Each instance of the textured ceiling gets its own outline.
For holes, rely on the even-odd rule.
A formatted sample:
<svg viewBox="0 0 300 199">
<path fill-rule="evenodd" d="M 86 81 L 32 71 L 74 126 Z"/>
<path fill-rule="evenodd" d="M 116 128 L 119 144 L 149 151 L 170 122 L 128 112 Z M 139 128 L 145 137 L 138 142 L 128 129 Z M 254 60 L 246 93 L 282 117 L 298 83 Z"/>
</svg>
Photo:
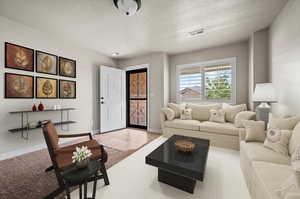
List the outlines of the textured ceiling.
<svg viewBox="0 0 300 199">
<path fill-rule="evenodd" d="M 288 0 L 142 0 L 142 8 L 136 15 L 128 17 L 121 14 L 113 5 L 113 0 L 0 0 L 0 15 L 40 30 L 54 35 L 58 37 L 81 46 L 110 56 L 114 51 L 119 52 L 122 58 L 158 51 L 173 54 L 225 44 L 247 39 L 252 32 L 267 27 L 285 4 Z M 199 36 L 193 37 L 188 36 L 187 32 L 191 31 L 198 28 L 205 28 L 205 33 Z"/>
</svg>

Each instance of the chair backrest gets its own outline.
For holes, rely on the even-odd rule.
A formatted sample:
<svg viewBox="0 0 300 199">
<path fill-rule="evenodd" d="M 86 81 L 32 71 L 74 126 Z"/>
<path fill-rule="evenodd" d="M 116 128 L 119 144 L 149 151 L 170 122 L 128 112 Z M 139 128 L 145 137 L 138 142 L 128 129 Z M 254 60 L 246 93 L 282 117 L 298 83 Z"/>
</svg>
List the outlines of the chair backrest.
<svg viewBox="0 0 300 199">
<path fill-rule="evenodd" d="M 56 129 L 54 125 L 51 121 L 48 121 L 43 127 L 43 131 L 46 141 L 51 146 L 47 146 L 50 147 L 54 150 L 58 149 L 59 147 L 58 142 L 59 140 L 58 135 Z"/>
</svg>

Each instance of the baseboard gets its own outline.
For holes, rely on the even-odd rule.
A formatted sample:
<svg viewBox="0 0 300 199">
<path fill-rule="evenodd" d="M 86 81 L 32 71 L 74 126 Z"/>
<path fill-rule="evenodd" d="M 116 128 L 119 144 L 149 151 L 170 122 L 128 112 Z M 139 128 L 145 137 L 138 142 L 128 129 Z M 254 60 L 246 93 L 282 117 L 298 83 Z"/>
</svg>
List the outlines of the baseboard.
<svg viewBox="0 0 300 199">
<path fill-rule="evenodd" d="M 149 128 L 148 131 L 154 133 L 161 134 L 161 129 L 157 129 Z"/>
</svg>

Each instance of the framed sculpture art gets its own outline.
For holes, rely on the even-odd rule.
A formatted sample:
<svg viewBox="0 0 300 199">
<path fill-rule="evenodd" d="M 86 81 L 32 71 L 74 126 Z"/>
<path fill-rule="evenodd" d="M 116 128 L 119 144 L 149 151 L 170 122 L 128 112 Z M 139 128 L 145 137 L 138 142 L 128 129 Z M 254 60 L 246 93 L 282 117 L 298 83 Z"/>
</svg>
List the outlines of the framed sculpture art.
<svg viewBox="0 0 300 199">
<path fill-rule="evenodd" d="M 76 97 L 76 82 L 74 81 L 63 80 L 59 80 L 59 95 L 61 99 L 75 99 Z"/>
<path fill-rule="evenodd" d="M 57 75 L 58 74 L 57 70 L 58 62 L 58 57 L 55 55 L 47 53 L 40 51 L 36 51 L 36 72 L 41 73 L 49 74 L 53 75 Z"/>
<path fill-rule="evenodd" d="M 34 71 L 34 50 L 29 48 L 5 42 L 5 67 L 15 69 L 29 71 Z"/>
<path fill-rule="evenodd" d="M 59 57 L 59 74 L 60 76 L 76 78 L 76 61 L 74 60 L 69 59 L 61 57 Z"/>
<path fill-rule="evenodd" d="M 59 98 L 58 97 L 57 89 L 58 87 L 58 80 L 56 79 L 40 77 L 36 77 L 36 98 L 51 99 Z"/>
<path fill-rule="evenodd" d="M 32 76 L 15 74 L 11 73 L 5 73 L 5 98 L 34 98 L 34 77 Z"/>
</svg>

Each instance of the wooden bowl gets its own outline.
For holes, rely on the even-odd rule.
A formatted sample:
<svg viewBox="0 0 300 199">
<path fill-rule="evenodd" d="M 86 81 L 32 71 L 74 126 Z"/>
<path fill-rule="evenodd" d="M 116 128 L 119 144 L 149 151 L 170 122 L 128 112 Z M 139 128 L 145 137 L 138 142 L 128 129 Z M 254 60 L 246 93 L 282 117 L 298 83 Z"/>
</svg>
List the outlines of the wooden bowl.
<svg viewBox="0 0 300 199">
<path fill-rule="evenodd" d="M 193 142 L 185 140 L 179 140 L 174 143 L 174 144 L 177 150 L 183 152 L 187 153 L 192 152 L 193 152 L 193 149 L 194 151 L 196 145 Z"/>
</svg>

